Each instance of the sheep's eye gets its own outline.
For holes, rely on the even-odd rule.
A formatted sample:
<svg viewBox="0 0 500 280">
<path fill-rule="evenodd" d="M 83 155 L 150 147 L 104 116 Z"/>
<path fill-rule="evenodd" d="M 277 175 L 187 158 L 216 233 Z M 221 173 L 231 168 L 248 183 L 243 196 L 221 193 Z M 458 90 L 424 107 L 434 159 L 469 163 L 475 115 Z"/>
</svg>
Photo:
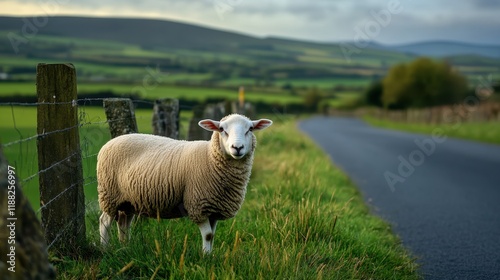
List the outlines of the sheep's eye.
<svg viewBox="0 0 500 280">
<path fill-rule="evenodd" d="M 219 132 L 224 132 L 224 129 L 221 127 L 219 127 Z"/>
</svg>

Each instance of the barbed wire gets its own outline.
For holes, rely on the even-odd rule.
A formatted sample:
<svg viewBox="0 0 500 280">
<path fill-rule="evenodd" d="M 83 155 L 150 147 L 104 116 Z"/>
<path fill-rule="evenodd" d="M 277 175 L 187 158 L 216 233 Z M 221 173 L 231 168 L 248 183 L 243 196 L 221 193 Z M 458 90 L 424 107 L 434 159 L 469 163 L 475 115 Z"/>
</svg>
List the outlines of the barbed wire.
<svg viewBox="0 0 500 280">
<path fill-rule="evenodd" d="M 54 168 L 60 168 L 61 173 L 72 172 L 73 164 L 72 159 L 76 157 L 81 157 L 81 169 L 85 166 L 88 170 L 93 167 L 94 159 L 99 153 L 95 151 L 93 147 L 98 147 L 104 139 L 110 136 L 109 130 L 103 130 L 105 125 L 117 122 L 130 121 L 130 118 L 122 118 L 110 120 L 105 119 L 100 116 L 95 116 L 85 111 L 90 107 L 95 107 L 109 98 L 83 98 L 62 102 L 0 102 L 0 106 L 10 107 L 15 130 L 21 139 L 16 140 L 0 145 L 7 148 L 19 145 L 21 151 L 25 143 L 55 134 L 67 132 L 78 128 L 80 133 L 79 140 L 80 145 L 78 149 L 64 158 L 45 167 L 41 170 L 29 161 L 29 172 L 34 174 L 21 178 L 20 183 L 27 186 L 36 178 Z M 71 126 L 51 131 L 42 131 L 27 137 L 23 137 L 24 130 L 18 128 L 16 121 L 15 107 L 26 107 L 51 106 L 60 106 L 68 108 L 68 106 L 78 107 L 78 120 L 76 124 Z M 36 211 L 37 216 L 47 209 L 53 209 L 69 192 L 73 191 L 77 188 L 83 187 L 83 191 L 94 186 L 98 181 L 94 170 L 88 174 L 86 170 L 81 179 L 79 179 L 68 186 L 60 186 L 65 188 L 47 201 L 41 201 L 41 205 Z M 51 232 L 57 233 L 52 241 L 48 245 L 49 250 L 61 238 L 72 224 L 83 215 L 82 210 L 77 210 L 73 212 L 81 212 L 72 215 L 60 229 L 55 229 Z M 152 108 L 159 103 L 157 101 L 136 99 L 132 101 L 134 107 L 148 107 Z M 154 120 L 153 116 L 149 117 L 135 114 L 136 120 L 141 119 L 149 119 L 152 126 L 165 122 L 161 119 Z M 89 206 L 97 203 L 97 199 L 93 199 L 85 202 L 83 211 L 86 211 Z M 179 104 L 179 110 L 192 110 L 196 106 L 183 105 Z M 31 143 L 25 146 L 26 147 L 31 147 Z M 97 127 L 94 133 L 93 127 Z M 22 152 L 19 153 L 22 159 Z"/>
<path fill-rule="evenodd" d="M 22 138 L 22 132 L 17 128 L 16 119 L 14 112 L 14 106 L 28 106 L 51 105 L 79 105 L 78 123 L 72 126 L 48 132 L 38 133 L 34 135 L 17 140 L 2 144 L 3 147 L 9 147 L 51 135 L 53 134 L 66 132 L 75 129 L 79 129 L 93 125 L 96 126 L 108 124 L 115 122 L 129 121 L 129 118 L 122 118 L 110 120 L 104 120 L 100 117 L 94 118 L 85 111 L 89 102 L 102 101 L 108 98 L 86 98 L 63 102 L 8 102 L 0 103 L 0 106 L 10 106 L 12 111 L 12 118 L 14 122 L 14 128 Z M 85 136 L 80 136 L 82 148 L 61 160 L 51 164 L 51 165 L 26 177 L 19 182 L 26 184 L 42 174 L 69 160 L 73 157 L 79 155 L 83 155 L 85 150 L 87 152 L 94 143 Z M 83 183 L 83 188 L 97 183 L 97 176 L 87 176 L 80 181 L 73 183 L 48 201 L 43 203 L 35 212 L 38 214 L 62 197 L 69 191 L 73 189 L 77 186 Z M 154 106 L 157 102 L 145 100 L 132 100 L 132 104 L 145 104 Z M 68 225 L 67 225 L 49 245 L 49 249 L 53 245 L 66 229 Z M 82 160 L 98 156 L 98 152 L 82 156 Z M 163 122 L 160 118 L 154 122 L 151 116 L 151 125 Z M 183 109 L 193 109 L 193 106 L 178 106 Z M 136 119 L 145 119 L 146 117 L 136 115 Z"/>
<path fill-rule="evenodd" d="M 81 153 L 81 150 L 77 151 L 76 151 L 67 157 L 59 161 L 54 163 L 50 166 L 42 170 L 40 170 L 36 173 L 31 175 L 24 179 L 22 179 L 21 183 L 26 183 L 30 181 L 37 176 L 38 176 L 42 173 L 46 172 L 58 165 Z"/>
<path fill-rule="evenodd" d="M 119 97 L 115 97 L 111 98 L 90 98 L 74 99 L 70 101 L 62 102 L 0 102 L 0 106 L 27 106 L 50 105 L 66 105 L 70 104 L 74 106 L 79 105 L 85 105 L 85 103 L 97 101 L 102 101 L 110 99 L 119 99 Z M 145 104 L 153 106 L 156 104 L 156 101 L 147 100 L 139 99 L 130 99 L 132 103 L 141 104 Z M 194 108 L 194 106 L 184 105 L 179 105 L 179 108 L 189 110 Z M 123 98 L 126 99 L 128 98 Z"/>
<path fill-rule="evenodd" d="M 38 133 L 34 135 L 17 140 L 2 144 L 2 147 L 6 148 L 44 137 L 54 134 L 68 131 L 73 129 L 82 128 L 87 126 L 96 125 L 96 126 L 108 124 L 115 122 L 128 121 L 130 118 L 122 118 L 110 120 L 103 120 L 99 117 L 97 117 L 97 121 L 93 121 L 93 119 L 89 119 L 89 114 L 85 112 L 88 102 L 103 101 L 109 98 L 84 98 L 82 99 L 76 99 L 65 102 L 0 102 L 0 106 L 9 106 L 12 110 L 12 118 L 14 122 L 14 128 L 21 137 L 22 135 L 15 122 L 14 106 L 27 106 L 50 105 L 79 105 L 80 112 L 79 113 L 79 120 L 77 124 L 69 127 L 48 132 Z M 84 150 L 88 150 L 88 147 L 84 147 L 87 149 L 81 149 L 75 152 L 63 159 L 50 165 L 50 166 L 26 177 L 19 182 L 26 184 L 41 174 L 63 163 L 79 153 L 83 154 Z M 132 100 L 132 103 L 137 104 L 145 104 L 153 106 L 157 103 L 156 102 L 147 100 Z M 83 145 L 91 146 L 93 141 L 85 138 L 87 136 L 83 136 Z M 71 185 L 64 191 L 45 204 L 46 205 L 52 202 L 69 189 L 75 186 Z M 82 155 L 82 160 L 97 156 L 99 152 L 83 156 Z M 162 122 L 161 119 L 154 121 L 151 116 L 151 124 L 154 125 Z M 179 106 L 184 109 L 192 109 L 194 106 Z M 145 119 L 145 116 L 136 116 L 137 119 Z M 43 207 L 38 210 L 39 212 Z"/>
<path fill-rule="evenodd" d="M 36 139 L 40 138 L 38 137 L 44 137 L 53 134 L 64 132 L 72 129 L 90 125 L 107 124 L 116 122 L 127 121 L 130 119 L 128 118 L 119 118 L 117 119 L 110 120 L 95 122 L 91 122 L 79 123 L 73 126 L 58 130 L 51 131 L 49 132 L 45 132 L 41 134 L 38 134 L 18 140 L 2 144 L 2 146 L 6 148 L 7 147 L 18 144 Z M 140 118 L 142 119 L 146 117 L 141 116 L 137 117 L 136 115 L 136 118 Z M 154 122 L 157 123 L 163 122 L 160 120 L 158 120 Z"/>
<path fill-rule="evenodd" d="M 42 202 L 40 203 L 44 205 L 40 205 L 42 206 L 36 211 L 36 215 L 44 209 L 47 208 L 50 204 L 56 200 L 68 191 L 73 188 L 77 186 L 85 180 L 81 180 L 83 181 L 76 182 L 72 184 L 57 195 L 47 202 Z"/>
<path fill-rule="evenodd" d="M 83 211 L 84 213 L 79 212 L 70 220 L 65 225 L 52 241 L 51 243 L 47 245 L 47 250 L 49 250 L 63 235 L 68 229 L 69 226 L 73 224 L 76 220 L 77 219 L 83 214 L 85 215 L 86 210 L 90 204 L 95 203 L 95 201 L 91 201 L 86 203 Z M 80 227 L 79 227 L 80 229 L 82 228 Z"/>
</svg>

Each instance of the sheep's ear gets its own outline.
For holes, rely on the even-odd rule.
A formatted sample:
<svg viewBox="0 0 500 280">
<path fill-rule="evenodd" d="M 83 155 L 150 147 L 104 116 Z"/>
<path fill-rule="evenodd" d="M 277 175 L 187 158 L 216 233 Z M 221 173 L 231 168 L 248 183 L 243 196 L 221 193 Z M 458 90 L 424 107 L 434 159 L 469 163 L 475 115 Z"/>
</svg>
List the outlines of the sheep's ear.
<svg viewBox="0 0 500 280">
<path fill-rule="evenodd" d="M 219 131 L 220 123 L 219 121 L 215 121 L 208 119 L 204 119 L 206 120 L 201 120 L 198 124 L 198 125 L 206 130 L 211 131 Z"/>
<path fill-rule="evenodd" d="M 271 120 L 267 119 L 262 119 L 258 120 L 252 121 L 253 126 L 253 130 L 261 130 L 266 128 L 272 125 L 273 122 Z"/>
</svg>

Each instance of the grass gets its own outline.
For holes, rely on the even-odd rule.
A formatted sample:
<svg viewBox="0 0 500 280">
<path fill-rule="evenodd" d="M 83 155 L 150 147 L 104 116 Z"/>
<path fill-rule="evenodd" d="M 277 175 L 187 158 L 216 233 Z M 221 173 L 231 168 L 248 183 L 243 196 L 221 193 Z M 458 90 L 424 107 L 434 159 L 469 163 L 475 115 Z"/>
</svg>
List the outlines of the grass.
<svg viewBox="0 0 500 280">
<path fill-rule="evenodd" d="M 197 226 L 186 219 L 171 220 L 139 219 L 132 226 L 132 239 L 124 246 L 118 242 L 114 226 L 110 246 L 104 249 L 97 245 L 90 245 L 87 253 L 75 257 L 52 258 L 61 279 L 286 279 L 418 279 L 415 263 L 401 245 L 399 239 L 392 234 L 389 224 L 370 214 L 359 193 L 344 174 L 331 165 L 329 158 L 307 138 L 296 129 L 293 121 L 281 121 L 278 117 L 272 127 L 258 134 L 258 144 L 252 177 L 249 185 L 245 203 L 236 218 L 219 223 L 212 255 L 204 256 L 201 252 L 201 238 Z M 96 203 L 90 202 L 87 210 L 89 244 L 98 244 L 98 213 Z"/>
<path fill-rule="evenodd" d="M 298 131 L 291 120 L 283 121 L 274 115 L 275 124 L 270 128 L 257 134 L 259 141 L 253 172 L 245 203 L 237 216 L 233 219 L 219 223 L 213 254 L 206 256 L 201 255 L 201 238 L 197 226 L 186 219 L 170 220 L 138 219 L 132 227 L 132 240 L 125 246 L 119 243 L 113 226 L 111 245 L 107 250 L 99 246 L 98 225 L 99 214 L 95 178 L 96 154 L 100 148 L 110 137 L 103 112 L 101 108 L 80 106 L 79 111 L 81 124 L 80 133 L 85 183 L 87 237 L 89 246 L 75 250 L 75 256 L 51 256 L 51 262 L 56 266 L 60 279 L 245 279 L 249 278 L 264 279 L 418 279 L 415 262 L 405 250 L 386 222 L 370 214 L 359 193 L 346 176 L 332 165 L 328 157 L 307 138 Z M 36 107 L 1 106 L 0 111 L 2 144 L 36 135 Z M 22 180 L 37 172 L 36 142 L 32 140 L 4 148 L 4 152 Z M 38 181 L 36 176 L 30 181 L 21 183 L 35 210 L 39 208 Z M 150 133 L 151 110 L 137 110 L 136 115 L 140 132 Z M 189 115 L 181 115 L 181 129 L 185 130 Z"/>
<path fill-rule="evenodd" d="M 374 126 L 390 129 L 425 134 L 440 133 L 444 132 L 444 135 L 448 137 L 454 137 L 463 139 L 495 144 L 500 144 L 500 126 L 498 122 L 472 122 L 435 124 L 419 123 L 409 123 L 397 122 L 383 119 L 379 119 L 369 116 L 364 116 L 363 119 L 370 124 Z"/>
</svg>

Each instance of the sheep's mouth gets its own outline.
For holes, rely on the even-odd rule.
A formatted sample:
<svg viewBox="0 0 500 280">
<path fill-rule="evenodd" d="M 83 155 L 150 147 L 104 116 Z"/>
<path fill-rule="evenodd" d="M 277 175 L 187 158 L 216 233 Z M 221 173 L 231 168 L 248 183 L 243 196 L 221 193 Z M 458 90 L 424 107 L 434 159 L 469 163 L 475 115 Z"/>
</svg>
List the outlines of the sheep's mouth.
<svg viewBox="0 0 500 280">
<path fill-rule="evenodd" d="M 238 160 L 243 158 L 245 155 L 245 154 L 238 152 L 234 153 L 231 153 L 231 157 Z"/>
</svg>

